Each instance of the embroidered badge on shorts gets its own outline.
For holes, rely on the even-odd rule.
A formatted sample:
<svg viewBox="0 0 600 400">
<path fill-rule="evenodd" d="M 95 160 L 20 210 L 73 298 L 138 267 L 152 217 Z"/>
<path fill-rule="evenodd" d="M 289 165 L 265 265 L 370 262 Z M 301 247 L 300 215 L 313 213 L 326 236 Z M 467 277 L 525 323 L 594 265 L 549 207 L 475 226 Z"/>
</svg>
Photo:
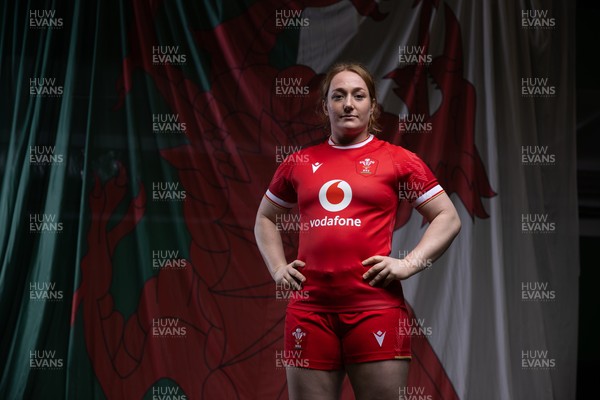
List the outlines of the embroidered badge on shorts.
<svg viewBox="0 0 600 400">
<path fill-rule="evenodd" d="M 296 329 L 291 333 L 295 340 L 295 349 L 302 349 L 303 347 L 303 339 L 305 338 L 306 334 L 300 327 L 296 327 Z"/>
</svg>

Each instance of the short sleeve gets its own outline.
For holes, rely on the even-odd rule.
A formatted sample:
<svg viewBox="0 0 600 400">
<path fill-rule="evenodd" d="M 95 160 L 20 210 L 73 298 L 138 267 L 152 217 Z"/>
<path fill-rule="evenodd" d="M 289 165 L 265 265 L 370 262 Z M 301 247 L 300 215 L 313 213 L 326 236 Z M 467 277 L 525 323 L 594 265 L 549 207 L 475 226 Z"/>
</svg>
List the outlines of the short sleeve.
<svg viewBox="0 0 600 400">
<path fill-rule="evenodd" d="M 288 157 L 284 162 L 280 164 L 273 177 L 266 193 L 265 192 L 265 197 L 277 206 L 285 208 L 293 208 L 297 202 L 297 194 L 292 181 L 292 176 L 294 167 L 294 163 L 289 161 L 292 158 Z"/>
<path fill-rule="evenodd" d="M 430 169 L 417 155 L 401 147 L 397 147 L 395 157 L 395 164 L 398 175 L 398 187 L 400 200 L 407 200 L 413 207 L 418 208 L 423 206 L 444 192 L 443 188 L 439 184 L 436 178 Z"/>
</svg>

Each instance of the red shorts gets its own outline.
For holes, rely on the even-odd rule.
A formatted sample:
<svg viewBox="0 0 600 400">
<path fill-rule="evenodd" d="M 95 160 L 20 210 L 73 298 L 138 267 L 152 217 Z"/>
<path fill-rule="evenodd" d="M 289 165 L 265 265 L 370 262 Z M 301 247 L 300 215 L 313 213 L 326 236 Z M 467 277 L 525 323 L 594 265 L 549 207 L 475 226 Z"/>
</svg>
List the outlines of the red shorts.
<svg viewBox="0 0 600 400">
<path fill-rule="evenodd" d="M 401 307 L 351 312 L 323 312 L 303 310 L 288 307 L 286 312 L 284 346 L 285 365 L 322 370 L 339 370 L 346 364 L 395 359 L 411 359 L 410 336 L 402 334 L 401 326 L 405 326 L 410 322 L 406 309 Z"/>
</svg>

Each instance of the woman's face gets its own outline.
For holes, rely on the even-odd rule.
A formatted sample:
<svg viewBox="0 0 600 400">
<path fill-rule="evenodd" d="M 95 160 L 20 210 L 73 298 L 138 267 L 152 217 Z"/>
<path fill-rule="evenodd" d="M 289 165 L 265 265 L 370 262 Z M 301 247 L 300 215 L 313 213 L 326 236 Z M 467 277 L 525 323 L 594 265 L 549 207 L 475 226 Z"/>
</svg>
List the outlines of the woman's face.
<svg viewBox="0 0 600 400">
<path fill-rule="evenodd" d="M 345 142 L 362 140 L 367 137 L 368 133 L 367 129 L 372 108 L 372 103 L 370 95 L 365 82 L 359 75 L 351 71 L 342 71 L 334 76 L 330 84 L 327 98 L 323 105 L 324 111 L 328 116 L 334 141 Z"/>
</svg>

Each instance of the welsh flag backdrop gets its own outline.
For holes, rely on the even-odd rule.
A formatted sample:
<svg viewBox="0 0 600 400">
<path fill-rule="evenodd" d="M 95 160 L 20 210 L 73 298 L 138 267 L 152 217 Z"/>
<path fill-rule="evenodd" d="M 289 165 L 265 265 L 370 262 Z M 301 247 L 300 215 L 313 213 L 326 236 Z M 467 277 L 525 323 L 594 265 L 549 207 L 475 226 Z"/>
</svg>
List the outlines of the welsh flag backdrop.
<svg viewBox="0 0 600 400">
<path fill-rule="evenodd" d="M 280 0 L 185 1 L 137 0 L 114 2 L 35 0 L 1 5 L 0 191 L 0 300 L 1 370 L 0 397 L 7 399 L 288 399 L 283 354 L 283 321 L 287 295 L 275 287 L 255 245 L 253 226 L 257 207 L 278 163 L 295 150 L 324 141 L 326 133 L 317 114 L 319 84 L 327 67 L 339 60 L 362 61 L 376 76 L 384 139 L 414 151 L 429 165 L 458 208 L 464 227 L 449 251 L 431 268 L 403 283 L 413 317 L 407 329 L 413 336 L 409 386 L 398 390 L 399 399 L 561 399 L 574 398 L 577 330 L 578 264 L 575 164 L 573 4 L 556 0 L 489 2 L 466 0 Z M 425 229 L 422 218 L 403 200 L 398 211 L 392 256 L 401 257 L 415 245 Z M 291 224 L 281 227 L 287 256 L 294 259 L 299 231 Z M 353 399 L 352 389 L 345 381 L 342 398 Z"/>
</svg>

